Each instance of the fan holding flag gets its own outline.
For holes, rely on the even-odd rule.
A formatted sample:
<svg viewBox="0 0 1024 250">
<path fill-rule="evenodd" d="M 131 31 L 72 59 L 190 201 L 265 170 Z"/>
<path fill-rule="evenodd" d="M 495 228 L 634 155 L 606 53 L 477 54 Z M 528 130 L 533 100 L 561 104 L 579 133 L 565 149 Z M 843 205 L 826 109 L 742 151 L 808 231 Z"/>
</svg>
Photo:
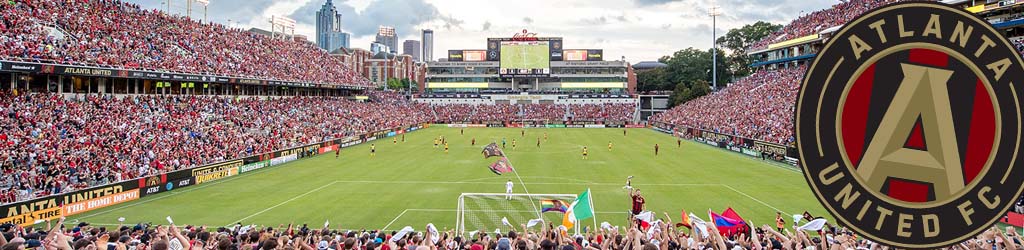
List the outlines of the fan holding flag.
<svg viewBox="0 0 1024 250">
<path fill-rule="evenodd" d="M 637 189 L 632 189 L 630 196 L 632 204 L 631 211 L 631 215 L 634 216 L 638 215 L 644 210 L 645 199 L 641 193 L 640 188 L 635 188 Z"/>
</svg>

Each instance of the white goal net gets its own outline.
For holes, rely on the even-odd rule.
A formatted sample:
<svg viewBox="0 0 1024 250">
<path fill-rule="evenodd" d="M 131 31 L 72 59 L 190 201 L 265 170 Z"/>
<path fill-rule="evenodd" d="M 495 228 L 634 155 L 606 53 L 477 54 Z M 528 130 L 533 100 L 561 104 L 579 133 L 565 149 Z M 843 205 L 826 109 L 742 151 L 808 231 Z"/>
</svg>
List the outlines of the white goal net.
<svg viewBox="0 0 1024 250">
<path fill-rule="evenodd" d="M 534 219 L 543 219 L 543 221 L 531 229 L 537 229 L 550 223 L 556 226 L 561 224 L 564 214 L 560 212 L 541 212 L 543 200 L 560 200 L 567 206 L 577 198 L 577 194 L 520 194 L 488 193 L 462 193 L 458 199 L 456 228 L 459 235 L 465 235 L 469 232 L 480 230 L 491 232 L 498 230 L 503 233 L 513 230 L 518 231 L 522 230 L 521 226 Z M 502 218 L 507 219 L 512 226 L 504 225 Z M 579 226 L 573 229 L 578 230 Z"/>
</svg>

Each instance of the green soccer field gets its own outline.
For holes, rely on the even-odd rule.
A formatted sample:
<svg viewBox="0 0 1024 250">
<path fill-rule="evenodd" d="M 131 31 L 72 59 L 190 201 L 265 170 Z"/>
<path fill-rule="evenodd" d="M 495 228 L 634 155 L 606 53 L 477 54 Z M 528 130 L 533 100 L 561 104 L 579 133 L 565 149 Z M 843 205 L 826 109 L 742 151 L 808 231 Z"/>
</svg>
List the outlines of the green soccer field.
<svg viewBox="0 0 1024 250">
<path fill-rule="evenodd" d="M 502 68 L 515 69 L 545 69 L 550 67 L 549 45 L 545 43 L 540 45 L 514 44 L 503 44 L 500 49 L 501 55 L 500 64 Z"/>
<path fill-rule="evenodd" d="M 515 192 L 524 192 L 514 174 L 497 176 L 486 167 L 497 158 L 483 159 L 481 149 L 487 143 L 507 138 L 510 145 L 506 152 L 530 193 L 577 194 L 590 187 L 598 220 L 623 226 L 630 204 L 624 186 L 625 176 L 634 175 L 633 186 L 641 189 L 647 200 L 647 210 L 667 212 L 678 222 L 681 208 L 705 218 L 709 208 L 719 212 L 732 206 L 740 215 L 756 224 L 774 224 L 775 211 L 780 210 L 785 215 L 799 214 L 806 210 L 817 216 L 828 215 L 815 199 L 802 176 L 796 169 L 762 161 L 747 156 L 689 141 L 677 148 L 674 137 L 647 129 L 630 129 L 625 137 L 622 129 L 527 129 L 525 138 L 520 136 L 521 129 L 503 128 L 467 128 L 463 136 L 457 128 L 436 127 L 409 133 L 404 143 L 393 144 L 390 138 L 374 141 L 378 152 L 374 158 L 369 156 L 369 143 L 343 149 L 339 159 L 330 153 L 252 172 L 210 183 L 149 196 L 141 200 L 77 215 L 68 219 L 86 221 L 99 225 L 117 224 L 118 217 L 125 217 L 129 224 L 141 222 L 166 223 L 165 216 L 171 216 L 176 223 L 221 226 L 236 223 L 268 225 L 295 223 L 317 227 L 329 219 L 332 228 L 396 230 L 408 225 L 420 228 L 427 223 L 433 223 L 440 228 L 452 228 L 455 224 L 457 197 L 462 193 L 503 193 L 505 182 L 510 178 L 516 183 Z M 433 148 L 433 138 L 447 136 L 451 149 L 449 153 Z M 589 147 L 590 159 L 580 159 L 583 145 Z M 653 156 L 654 143 L 661 144 L 661 155 Z M 536 148 L 536 142 L 546 132 L 549 138 Z M 511 139 L 517 139 L 517 149 L 511 149 Z M 474 137 L 478 143 L 475 147 L 469 144 Z M 613 142 L 613 150 L 606 149 L 609 142 Z"/>
</svg>

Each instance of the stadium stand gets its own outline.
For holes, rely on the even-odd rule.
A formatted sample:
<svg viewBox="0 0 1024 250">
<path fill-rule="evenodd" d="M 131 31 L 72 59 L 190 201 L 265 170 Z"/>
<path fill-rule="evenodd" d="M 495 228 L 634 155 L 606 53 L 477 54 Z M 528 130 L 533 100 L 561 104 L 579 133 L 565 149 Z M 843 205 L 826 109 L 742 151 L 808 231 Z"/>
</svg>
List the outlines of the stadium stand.
<svg viewBox="0 0 1024 250">
<path fill-rule="evenodd" d="M 205 96 L 142 96 L 118 97 L 92 95 L 66 99 L 60 95 L 36 93 L 16 95 L 9 92 L 0 93 L 0 109 L 7 119 L 0 120 L 0 150 L 4 157 L 0 165 L 4 174 L 0 179 L 0 203 L 5 204 L 199 166 L 205 164 L 358 134 L 430 121 L 447 122 L 480 121 L 516 121 L 525 117 L 532 120 L 563 120 L 570 111 L 576 120 L 597 121 L 632 121 L 635 106 L 620 104 L 556 105 L 546 104 L 514 105 L 428 105 L 409 102 L 400 93 L 387 91 L 370 91 L 370 103 L 330 97 L 301 97 L 264 100 L 255 98 L 245 99 Z"/>
<path fill-rule="evenodd" d="M 202 23 L 179 16 L 172 16 L 158 11 L 141 9 L 138 5 L 109 0 L 97 1 L 14 1 L 0 9 L 4 22 L 0 24 L 0 57 L 6 60 L 15 60 L 134 69 L 144 69 L 171 72 L 212 74 L 226 76 L 251 77 L 261 79 L 367 86 L 371 85 L 367 79 L 360 77 L 336 58 L 310 44 L 291 40 L 277 39 L 213 23 Z"/>
<path fill-rule="evenodd" d="M 0 201 L 7 203 L 178 170 L 215 162 L 362 133 L 428 121 L 424 105 L 408 103 L 393 93 L 373 93 L 375 102 L 356 102 L 341 98 L 315 97 L 270 99 L 239 99 L 192 96 L 188 97 L 140 96 L 117 98 L 106 96 L 84 96 L 69 100 L 54 94 L 23 94 L 18 96 L 0 92 L 0 108 L 6 119 L 0 120 L 0 150 L 3 154 Z"/>
<path fill-rule="evenodd" d="M 767 48 L 769 44 L 802 37 L 815 34 L 826 29 L 844 24 L 863 13 L 874 8 L 885 5 L 889 3 L 900 1 L 901 0 L 850 0 L 848 1 L 842 1 L 826 9 L 812 12 L 799 17 L 779 30 L 768 36 L 766 38 L 751 45 L 748 51 L 755 51 Z"/>
<path fill-rule="evenodd" d="M 435 117 L 435 122 L 442 123 L 453 123 L 490 121 L 511 122 L 524 120 L 537 121 L 567 121 L 565 120 L 596 122 L 632 122 L 635 116 L 636 106 L 632 104 L 602 103 L 600 104 L 578 104 L 570 105 L 548 104 L 520 104 L 512 105 L 508 104 L 486 105 L 456 104 L 439 104 L 431 105 L 431 109 Z"/>
<path fill-rule="evenodd" d="M 650 121 L 706 130 L 779 144 L 790 145 L 794 140 L 793 133 L 793 108 L 800 82 L 807 67 L 795 67 L 787 69 L 758 71 L 750 76 L 738 80 L 722 90 L 690 101 L 651 118 Z"/>
<path fill-rule="evenodd" d="M 1024 196 L 1022 196 L 1016 200 L 1018 201 L 1016 202 L 1014 211 L 1018 213 L 1024 214 Z"/>
<path fill-rule="evenodd" d="M 67 227 L 37 228 L 23 228 L 7 225 L 0 228 L 4 236 L 0 238 L 0 245 L 9 250 L 28 249 L 86 250 L 95 249 L 131 250 L 205 249 L 228 250 L 421 250 L 655 250 L 700 249 L 889 249 L 876 243 L 856 237 L 854 233 L 843 228 L 827 229 L 818 234 L 799 230 L 778 232 L 774 227 L 766 225 L 756 229 L 750 238 L 744 235 L 723 236 L 712 223 L 708 223 L 708 236 L 674 227 L 666 214 L 667 223 L 659 223 L 645 231 L 637 225 L 589 230 L 581 235 L 569 235 L 558 228 L 541 225 L 539 230 L 532 230 L 524 225 L 519 226 L 522 230 L 495 233 L 478 231 L 467 236 L 448 231 L 433 232 L 332 229 L 328 227 L 310 228 L 307 224 L 268 226 L 238 224 L 228 227 L 212 227 L 189 225 L 183 227 L 143 224 L 111 226 L 93 226 L 86 222 L 72 223 Z M 961 244 L 959 249 L 1017 249 L 1024 238 L 1016 232 L 992 229 Z"/>
</svg>

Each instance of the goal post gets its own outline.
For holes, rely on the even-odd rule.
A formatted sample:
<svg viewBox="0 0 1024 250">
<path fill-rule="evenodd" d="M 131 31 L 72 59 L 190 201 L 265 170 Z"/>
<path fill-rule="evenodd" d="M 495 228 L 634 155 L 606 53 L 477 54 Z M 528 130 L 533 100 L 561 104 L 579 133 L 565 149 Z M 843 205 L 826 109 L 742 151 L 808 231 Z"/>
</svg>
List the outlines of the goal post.
<svg viewBox="0 0 1024 250">
<path fill-rule="evenodd" d="M 541 225 L 537 225 L 530 229 L 536 230 L 550 223 L 560 226 L 564 214 L 559 212 L 541 213 L 541 200 L 560 200 L 567 206 L 577 198 L 577 194 L 532 194 L 516 193 L 512 194 L 498 193 L 463 193 L 458 198 L 456 221 L 456 230 L 459 235 L 465 235 L 473 231 L 482 230 L 492 234 L 496 229 L 503 233 L 511 230 L 522 231 L 521 224 L 528 224 L 528 220 L 540 219 L 544 221 Z M 506 218 L 512 226 L 505 225 L 501 218 Z M 580 226 L 572 228 L 578 235 Z"/>
</svg>

